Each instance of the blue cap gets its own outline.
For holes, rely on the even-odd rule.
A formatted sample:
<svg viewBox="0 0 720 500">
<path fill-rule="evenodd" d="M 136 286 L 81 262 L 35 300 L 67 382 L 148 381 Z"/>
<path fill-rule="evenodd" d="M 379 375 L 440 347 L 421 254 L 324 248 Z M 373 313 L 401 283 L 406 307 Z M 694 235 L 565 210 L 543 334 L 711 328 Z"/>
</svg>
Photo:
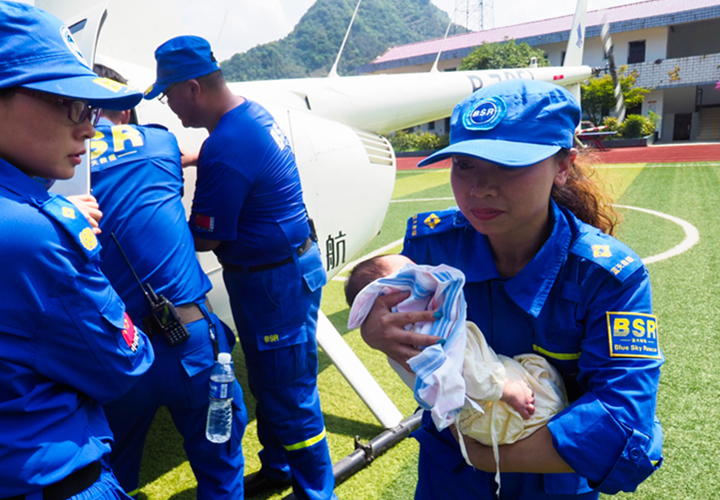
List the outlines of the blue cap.
<svg viewBox="0 0 720 500">
<path fill-rule="evenodd" d="M 141 93 L 126 86 L 98 76 L 91 69 L 83 57 L 69 30 L 59 19 L 30 5 L 12 2 L 0 2 L 0 81 L 0 88 L 23 87 L 74 99 L 88 101 L 91 106 L 115 110 L 131 109 L 143 98 Z"/>
<path fill-rule="evenodd" d="M 180 36 L 169 40 L 158 47 L 155 52 L 155 58 L 157 62 L 157 81 L 145 91 L 144 99 L 152 99 L 164 92 L 169 85 L 204 76 L 220 69 L 211 49 L 209 42 L 203 38 L 195 36 Z"/>
<path fill-rule="evenodd" d="M 497 83 L 478 90 L 456 106 L 452 114 L 450 126 L 450 145 L 419 162 L 418 166 L 425 166 L 455 155 L 470 156 L 508 167 L 527 167 L 551 157 L 563 148 L 573 148 L 575 131 L 580 122 L 581 109 L 572 94 L 562 87 L 544 81 L 515 79 Z"/>
</svg>

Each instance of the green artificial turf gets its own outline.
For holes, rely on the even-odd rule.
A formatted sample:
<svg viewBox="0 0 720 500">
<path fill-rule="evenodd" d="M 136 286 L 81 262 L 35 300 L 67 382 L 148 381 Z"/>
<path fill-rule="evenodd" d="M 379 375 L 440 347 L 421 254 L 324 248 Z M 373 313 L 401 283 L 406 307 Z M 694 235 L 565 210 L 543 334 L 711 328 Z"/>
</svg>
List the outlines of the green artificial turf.
<svg viewBox="0 0 720 500">
<path fill-rule="evenodd" d="M 642 207 L 674 215 L 694 225 L 700 233 L 700 242 L 684 254 L 648 266 L 651 277 L 655 312 L 658 316 L 660 344 L 667 359 L 661 377 L 657 411 L 665 432 L 665 462 L 661 469 L 642 485 L 632 499 L 707 499 L 720 498 L 720 480 L 714 460 L 720 451 L 719 431 L 720 409 L 714 402 L 720 390 L 720 361 L 716 355 L 720 339 L 720 316 L 719 312 L 720 282 L 718 275 L 720 228 L 718 224 L 720 177 L 720 164 L 704 164 L 699 166 L 689 165 L 647 166 L 627 189 L 621 200 L 624 204 Z M 641 253 L 644 249 L 668 248 L 678 243 L 682 237 L 677 230 L 665 231 L 666 224 L 651 220 L 642 223 L 627 213 L 627 220 L 619 236 Z"/>
<path fill-rule="evenodd" d="M 633 494 L 621 494 L 616 497 L 640 500 L 720 499 L 720 479 L 714 459 L 720 455 L 720 406 L 716 402 L 720 389 L 720 278 L 717 271 L 720 260 L 720 163 L 629 166 L 612 166 L 598 169 L 598 175 L 607 182 L 617 203 L 667 213 L 693 224 L 700 233 L 700 242 L 682 255 L 648 265 L 652 281 L 655 312 L 658 316 L 660 344 L 668 361 L 663 368 L 658 401 L 658 415 L 665 431 L 665 464 Z M 161 411 L 153 424 L 145 452 L 141 474 L 141 496 L 154 500 L 195 498 L 195 481 L 182 449 L 181 441 L 166 411 Z M 365 442 L 383 430 L 327 357 L 321 351 L 319 385 L 333 461 L 337 461 L 352 452 L 355 435 Z M 363 255 L 402 239 L 407 218 L 417 212 L 439 210 L 454 205 L 447 169 L 398 171 L 394 195 L 380 235 L 363 251 Z M 336 489 L 339 499 L 398 500 L 412 499 L 417 473 L 417 442 L 408 438 Z M 346 331 L 348 309 L 344 302 L 342 281 L 332 280 L 324 289 L 323 310 L 405 416 L 416 408 L 412 395 L 388 366 L 383 355 L 366 347 L 357 331 Z M 616 235 L 645 259 L 678 245 L 686 235 L 676 223 L 631 209 L 617 209 L 625 217 Z M 240 348 L 233 355 L 251 419 L 243 443 L 247 463 L 246 473 L 259 469 L 257 441 L 252 398 L 248 391 Z M 254 498 L 277 499 L 285 497 L 288 491 Z"/>
</svg>

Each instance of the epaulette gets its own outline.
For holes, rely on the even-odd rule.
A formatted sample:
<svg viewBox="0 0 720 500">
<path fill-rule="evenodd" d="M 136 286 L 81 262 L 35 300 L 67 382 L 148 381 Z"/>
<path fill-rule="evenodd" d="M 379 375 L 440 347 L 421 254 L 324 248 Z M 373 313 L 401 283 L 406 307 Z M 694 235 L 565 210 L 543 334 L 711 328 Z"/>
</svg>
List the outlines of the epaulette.
<svg viewBox="0 0 720 500">
<path fill-rule="evenodd" d="M 160 124 L 154 123 L 150 123 L 142 125 L 144 127 L 155 128 L 160 129 L 165 131 L 169 131 L 169 129 L 165 126 Z"/>
<path fill-rule="evenodd" d="M 456 206 L 445 210 L 421 213 L 415 215 L 408 219 L 406 233 L 406 239 L 410 239 L 415 237 L 441 233 L 454 229 L 467 226 L 468 221 Z"/>
<path fill-rule="evenodd" d="M 40 210 L 45 214 L 49 216 L 57 222 L 77 244 L 86 257 L 88 261 L 100 261 L 99 255 L 101 250 L 101 246 L 97 238 L 82 212 L 74 205 L 64 197 L 57 195 L 51 195 L 51 197 L 40 206 Z"/>
<path fill-rule="evenodd" d="M 585 232 L 573 245 L 570 249 L 571 253 L 590 260 L 609 272 L 622 283 L 637 270 L 643 267 L 642 261 L 633 250 L 623 243 L 601 232 Z"/>
</svg>

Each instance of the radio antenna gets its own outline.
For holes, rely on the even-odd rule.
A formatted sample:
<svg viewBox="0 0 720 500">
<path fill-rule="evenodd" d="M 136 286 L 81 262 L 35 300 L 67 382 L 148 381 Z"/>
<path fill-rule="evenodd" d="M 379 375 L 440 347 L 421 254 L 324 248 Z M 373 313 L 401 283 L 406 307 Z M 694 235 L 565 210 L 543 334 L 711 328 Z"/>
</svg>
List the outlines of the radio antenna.
<svg viewBox="0 0 720 500">
<path fill-rule="evenodd" d="M 114 233 L 111 232 L 111 236 L 118 248 L 121 254 L 128 265 L 141 290 L 145 296 L 147 300 L 151 300 L 150 296 L 143 285 L 130 261 L 119 242 Z"/>
</svg>

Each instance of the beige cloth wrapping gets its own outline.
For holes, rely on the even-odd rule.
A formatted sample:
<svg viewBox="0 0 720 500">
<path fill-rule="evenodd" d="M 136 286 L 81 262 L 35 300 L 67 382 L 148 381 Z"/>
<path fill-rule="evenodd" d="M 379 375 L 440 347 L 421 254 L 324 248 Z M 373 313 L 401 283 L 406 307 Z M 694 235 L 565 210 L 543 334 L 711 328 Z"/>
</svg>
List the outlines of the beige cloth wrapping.
<svg viewBox="0 0 720 500">
<path fill-rule="evenodd" d="M 530 435 L 548 422 L 551 417 L 567 406 L 567 397 L 562 378 L 554 367 L 543 357 L 533 354 L 518 355 L 513 358 L 496 354 L 488 345 L 483 335 L 474 323 L 467 322 L 467 341 L 463 366 L 463 375 L 466 385 L 466 402 L 454 422 L 461 435 L 459 440 L 461 451 L 468 465 L 473 466 L 468 456 L 463 434 L 487 446 L 492 446 L 496 467 L 495 479 L 499 498 L 501 485 L 499 467 L 499 445 L 513 443 Z M 506 403 L 500 400 L 505 382 L 523 380 L 533 391 L 535 412 L 527 421 L 521 415 Z"/>
<path fill-rule="evenodd" d="M 456 426 L 460 432 L 488 446 L 513 443 L 528 436 L 547 423 L 551 417 L 567 406 L 567 399 L 562 378 L 554 367 L 543 357 L 533 354 L 525 354 L 510 358 L 495 353 L 487 344 L 483 335 L 474 323 L 467 322 L 467 342 L 463 367 L 463 376 L 465 380 L 467 400 L 456 421 Z M 499 401 L 506 380 L 524 380 L 533 392 L 535 400 L 535 413 L 527 421 L 506 403 Z"/>
<path fill-rule="evenodd" d="M 488 345 L 482 333 L 474 323 L 467 321 L 466 326 L 467 339 L 463 363 L 463 378 L 466 384 L 465 403 L 455 419 L 455 425 L 459 432 L 487 446 L 492 446 L 497 470 L 499 470 L 499 445 L 513 443 L 527 437 L 543 426 L 568 404 L 563 380 L 555 368 L 544 358 L 535 354 L 522 354 L 512 358 L 496 354 Z M 500 401 L 505 382 L 523 380 L 533 392 L 535 413 L 527 420 L 505 402 Z M 415 375 L 388 357 L 389 363 L 411 390 L 415 384 Z M 473 466 L 468 456 L 464 439 L 460 435 L 459 444 L 467 465 Z M 500 492 L 500 472 L 495 475 L 498 497 Z"/>
</svg>

